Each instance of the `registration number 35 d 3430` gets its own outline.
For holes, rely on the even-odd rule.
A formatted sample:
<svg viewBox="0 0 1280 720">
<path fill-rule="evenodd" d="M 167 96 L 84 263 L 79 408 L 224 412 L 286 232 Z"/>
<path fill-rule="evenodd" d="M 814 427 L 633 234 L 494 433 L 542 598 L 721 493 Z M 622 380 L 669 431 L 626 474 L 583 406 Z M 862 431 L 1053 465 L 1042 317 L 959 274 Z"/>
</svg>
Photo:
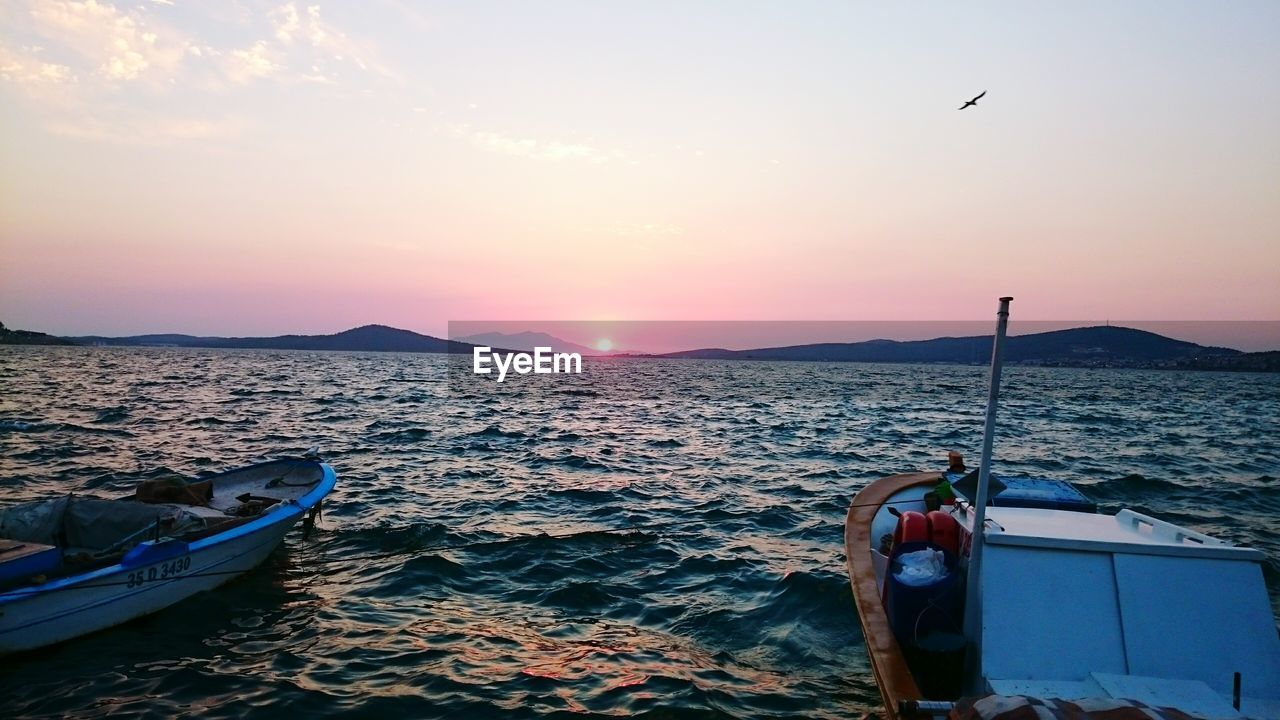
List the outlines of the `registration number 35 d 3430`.
<svg viewBox="0 0 1280 720">
<path fill-rule="evenodd" d="M 170 579 L 181 574 L 190 568 L 191 561 L 189 555 L 171 561 L 129 573 L 127 577 L 127 587 L 132 588 L 151 582 Z"/>
</svg>

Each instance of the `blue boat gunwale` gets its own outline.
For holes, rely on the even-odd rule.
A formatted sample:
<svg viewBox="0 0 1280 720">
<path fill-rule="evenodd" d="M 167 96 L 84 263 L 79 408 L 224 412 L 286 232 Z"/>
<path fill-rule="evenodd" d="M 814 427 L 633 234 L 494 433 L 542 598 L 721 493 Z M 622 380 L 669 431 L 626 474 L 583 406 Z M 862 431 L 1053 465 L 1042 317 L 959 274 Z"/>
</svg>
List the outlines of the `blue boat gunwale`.
<svg viewBox="0 0 1280 720">
<path fill-rule="evenodd" d="M 267 527 L 285 522 L 293 522 L 327 495 L 336 486 L 336 473 L 329 464 L 315 460 L 285 458 L 269 460 L 205 476 L 202 481 L 209 480 L 266 466 L 284 463 L 314 463 L 322 469 L 322 476 L 315 486 L 298 498 L 279 503 L 252 521 L 189 543 L 187 554 L 192 554 L 259 531 Z M 49 592 L 132 571 L 137 565 L 125 566 L 122 561 L 83 573 L 59 578 L 40 585 L 28 586 L 0 592 L 0 606 Z"/>
<path fill-rule="evenodd" d="M 35 626 L 58 621 L 66 617 L 118 602 L 138 595 L 163 589 L 186 577 L 199 576 L 197 573 L 189 576 L 178 575 L 155 583 L 148 583 L 133 590 L 98 600 L 92 600 L 86 604 L 67 609 L 63 612 L 45 617 L 20 626 L 0 630 L 1 635 L 28 629 Z M 237 555 L 225 558 L 203 568 L 200 572 L 207 573 L 228 563 L 234 562 L 272 540 L 268 538 L 257 545 Z M 88 590 L 101 588 L 101 585 L 90 585 L 82 587 L 71 587 L 70 589 Z M 248 568 L 242 572 L 247 572 L 252 568 Z"/>
</svg>

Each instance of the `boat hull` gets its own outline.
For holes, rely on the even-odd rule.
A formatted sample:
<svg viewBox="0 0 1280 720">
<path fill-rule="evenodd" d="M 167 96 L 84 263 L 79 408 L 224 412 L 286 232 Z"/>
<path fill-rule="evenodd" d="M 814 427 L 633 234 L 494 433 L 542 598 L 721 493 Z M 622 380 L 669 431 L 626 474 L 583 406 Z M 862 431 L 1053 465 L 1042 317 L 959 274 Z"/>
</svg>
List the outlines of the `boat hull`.
<svg viewBox="0 0 1280 720">
<path fill-rule="evenodd" d="M 213 589 L 261 563 L 279 544 L 292 525 L 271 527 L 200 552 L 181 554 L 157 563 L 126 567 L 92 580 L 29 596 L 23 600 L 3 605 L 0 634 L 0 653 L 10 653 L 37 648 L 114 626 L 168 607 L 202 591 Z"/>
</svg>

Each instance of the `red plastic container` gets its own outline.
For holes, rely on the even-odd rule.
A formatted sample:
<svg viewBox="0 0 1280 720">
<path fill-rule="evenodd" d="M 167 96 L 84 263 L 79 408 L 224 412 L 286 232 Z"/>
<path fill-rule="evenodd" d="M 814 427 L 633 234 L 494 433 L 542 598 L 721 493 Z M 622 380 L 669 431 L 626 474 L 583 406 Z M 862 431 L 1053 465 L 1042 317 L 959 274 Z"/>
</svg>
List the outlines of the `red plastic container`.
<svg viewBox="0 0 1280 720">
<path fill-rule="evenodd" d="M 925 514 L 915 511 L 906 511 L 901 514 L 896 525 L 893 543 L 895 547 L 903 543 L 916 542 L 928 542 L 930 538 L 929 523 Z"/>
<path fill-rule="evenodd" d="M 929 528 L 929 542 L 933 545 L 946 550 L 955 555 L 959 555 L 959 525 L 949 512 L 938 510 L 928 512 L 926 518 Z"/>
</svg>

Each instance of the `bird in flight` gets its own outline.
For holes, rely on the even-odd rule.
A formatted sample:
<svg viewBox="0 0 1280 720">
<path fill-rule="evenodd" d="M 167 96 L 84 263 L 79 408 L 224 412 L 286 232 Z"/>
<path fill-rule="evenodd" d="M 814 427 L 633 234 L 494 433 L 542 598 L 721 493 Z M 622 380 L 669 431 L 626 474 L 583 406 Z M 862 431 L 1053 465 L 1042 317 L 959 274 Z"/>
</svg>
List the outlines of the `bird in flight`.
<svg viewBox="0 0 1280 720">
<path fill-rule="evenodd" d="M 970 100 L 965 102 L 958 110 L 962 110 L 972 106 L 976 105 L 978 100 L 982 98 L 986 93 L 985 89 L 982 93 Z"/>
</svg>

